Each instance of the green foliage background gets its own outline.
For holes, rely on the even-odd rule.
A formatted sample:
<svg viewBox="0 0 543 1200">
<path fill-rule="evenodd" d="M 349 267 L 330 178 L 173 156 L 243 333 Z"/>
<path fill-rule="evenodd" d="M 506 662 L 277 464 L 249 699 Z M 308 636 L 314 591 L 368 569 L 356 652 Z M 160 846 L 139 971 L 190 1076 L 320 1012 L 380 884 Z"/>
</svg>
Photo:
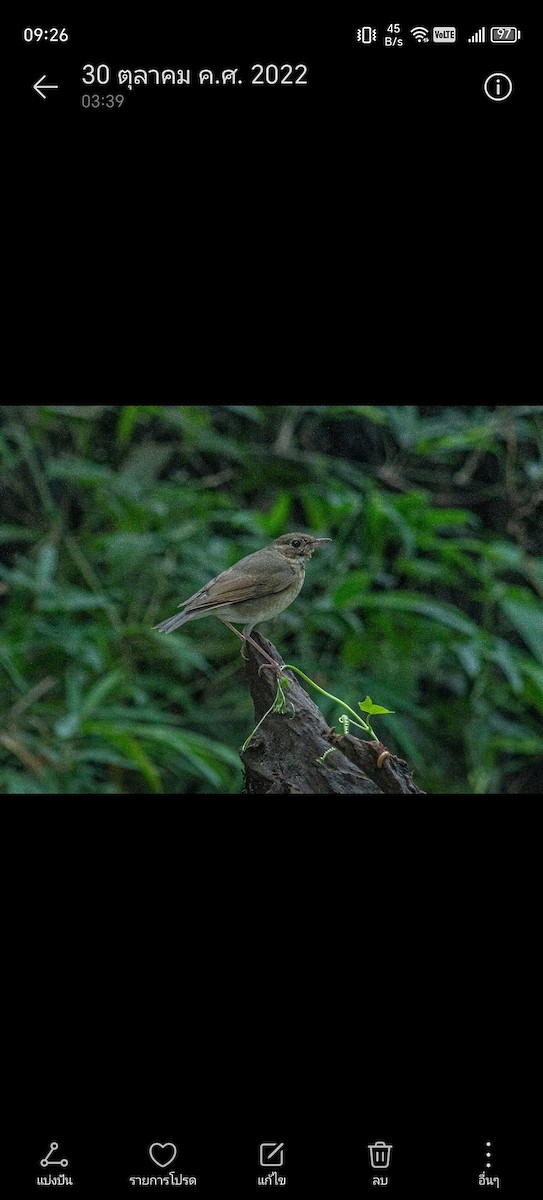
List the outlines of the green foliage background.
<svg viewBox="0 0 543 1200">
<path fill-rule="evenodd" d="M 332 537 L 332 545 L 314 555 L 297 602 L 264 630 L 286 658 L 353 707 L 367 694 L 396 713 L 374 723 L 386 745 L 408 759 L 420 786 L 430 792 L 536 792 L 543 784 L 543 572 L 541 528 L 543 413 L 539 406 L 180 406 L 5 406 L 1 411 L 0 587 L 3 615 L 0 643 L 0 791 L 14 794 L 241 793 L 243 780 L 237 750 L 255 723 L 236 638 L 218 621 L 209 617 L 167 637 L 151 629 L 209 578 L 285 531 L 301 529 Z M 329 722 L 337 724 L 341 708 L 317 696 Z"/>
</svg>

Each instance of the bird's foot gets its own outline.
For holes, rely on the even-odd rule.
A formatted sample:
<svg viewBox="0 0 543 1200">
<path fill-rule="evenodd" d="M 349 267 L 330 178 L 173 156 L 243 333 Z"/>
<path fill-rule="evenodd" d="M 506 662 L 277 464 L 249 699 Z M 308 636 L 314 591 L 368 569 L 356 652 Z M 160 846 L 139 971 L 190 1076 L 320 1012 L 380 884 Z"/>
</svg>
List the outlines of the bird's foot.
<svg viewBox="0 0 543 1200">
<path fill-rule="evenodd" d="M 259 675 L 263 667 L 271 668 L 276 674 L 280 675 L 282 674 L 282 670 L 278 663 L 257 643 L 249 635 L 245 635 L 245 641 L 250 643 L 257 651 L 262 656 L 266 659 L 266 662 L 261 664 L 258 670 Z M 244 655 L 245 659 L 248 656 Z"/>
<path fill-rule="evenodd" d="M 282 674 L 282 668 L 267 653 L 249 634 L 241 633 L 224 618 L 220 618 L 223 622 L 229 628 L 241 639 L 243 644 L 241 650 L 241 654 L 246 662 L 248 657 L 245 652 L 247 643 L 250 643 L 257 651 L 257 652 L 267 660 L 267 664 L 261 665 L 269 665 L 278 675 Z"/>
<path fill-rule="evenodd" d="M 258 669 L 258 674 L 260 677 L 262 670 L 271 670 L 280 677 L 282 676 L 283 672 L 279 665 L 275 663 L 270 660 L 270 662 L 265 662 L 260 665 Z"/>
</svg>

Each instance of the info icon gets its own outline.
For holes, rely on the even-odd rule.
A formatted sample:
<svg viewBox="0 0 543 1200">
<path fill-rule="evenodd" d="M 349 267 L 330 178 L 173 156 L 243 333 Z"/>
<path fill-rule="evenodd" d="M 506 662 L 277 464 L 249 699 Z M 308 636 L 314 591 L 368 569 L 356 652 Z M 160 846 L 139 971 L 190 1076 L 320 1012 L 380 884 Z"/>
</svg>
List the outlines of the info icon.
<svg viewBox="0 0 543 1200">
<path fill-rule="evenodd" d="M 513 84 L 510 77 L 501 72 L 496 72 L 486 77 L 483 87 L 487 98 L 495 102 L 501 102 L 508 99 L 511 95 L 513 90 Z"/>
</svg>

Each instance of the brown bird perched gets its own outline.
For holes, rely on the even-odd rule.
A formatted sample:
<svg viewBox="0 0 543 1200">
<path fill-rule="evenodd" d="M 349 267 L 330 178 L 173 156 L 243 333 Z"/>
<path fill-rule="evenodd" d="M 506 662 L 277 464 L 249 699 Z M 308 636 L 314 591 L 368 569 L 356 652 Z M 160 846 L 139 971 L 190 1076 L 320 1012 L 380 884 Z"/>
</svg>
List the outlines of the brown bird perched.
<svg viewBox="0 0 543 1200">
<path fill-rule="evenodd" d="M 170 633 L 189 621 L 209 615 L 216 615 L 244 641 L 250 641 L 262 654 L 266 653 L 253 640 L 250 635 L 257 624 L 274 618 L 294 601 L 302 587 L 305 576 L 305 565 L 316 547 L 332 539 L 317 538 L 301 533 L 290 533 L 280 537 L 268 546 L 243 558 L 210 581 L 180 606 L 184 610 L 154 627 L 159 631 Z M 229 624 L 229 620 L 245 624 L 241 634 Z M 276 669 L 277 665 L 270 660 Z"/>
</svg>

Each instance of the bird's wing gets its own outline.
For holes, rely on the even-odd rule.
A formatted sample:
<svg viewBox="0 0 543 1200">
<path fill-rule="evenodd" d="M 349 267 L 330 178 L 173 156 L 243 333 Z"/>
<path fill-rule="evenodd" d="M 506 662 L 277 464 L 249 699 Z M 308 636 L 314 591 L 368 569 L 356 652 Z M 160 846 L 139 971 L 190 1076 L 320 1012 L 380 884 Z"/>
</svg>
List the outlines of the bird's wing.
<svg viewBox="0 0 543 1200">
<path fill-rule="evenodd" d="M 288 560 L 274 550 L 270 549 L 260 551 L 245 557 L 212 580 L 179 607 L 193 611 L 239 602 L 265 595 L 271 595 L 282 591 L 292 585 L 296 577 L 296 571 Z M 255 571 L 254 560 L 258 553 L 258 567 Z"/>
</svg>

